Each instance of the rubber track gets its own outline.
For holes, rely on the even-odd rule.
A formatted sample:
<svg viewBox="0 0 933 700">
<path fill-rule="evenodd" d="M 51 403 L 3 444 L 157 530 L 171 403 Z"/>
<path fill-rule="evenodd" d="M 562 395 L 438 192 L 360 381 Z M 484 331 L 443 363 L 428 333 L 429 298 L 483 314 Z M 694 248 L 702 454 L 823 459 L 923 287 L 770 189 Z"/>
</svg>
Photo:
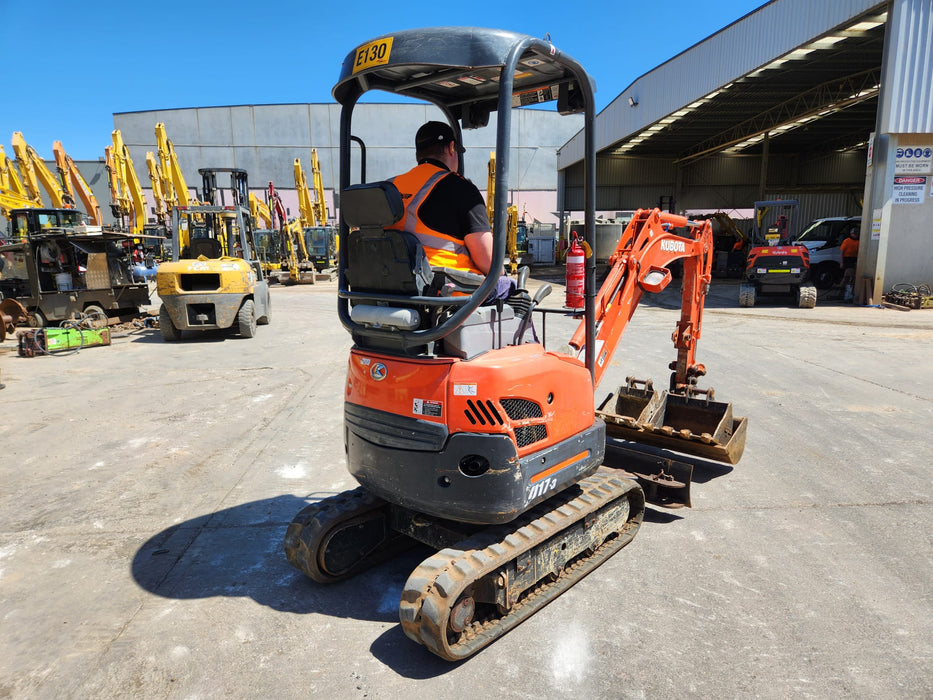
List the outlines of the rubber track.
<svg viewBox="0 0 933 700">
<path fill-rule="evenodd" d="M 321 500 L 302 509 L 289 524 L 284 541 L 284 548 L 288 562 L 318 583 L 332 583 L 341 581 L 383 560 L 398 550 L 386 547 L 375 556 L 365 558 L 345 572 L 335 575 L 323 569 L 318 557 L 324 539 L 339 526 L 385 507 L 386 503 L 362 488 L 362 486 Z"/>
<path fill-rule="evenodd" d="M 410 576 L 403 591 L 399 611 L 401 624 L 406 635 L 444 659 L 455 661 L 472 655 L 529 617 L 596 568 L 635 537 L 643 516 L 644 497 L 636 482 L 618 477 L 602 467 L 597 473 L 578 482 L 584 493 L 566 499 L 546 502 L 508 525 L 489 528 L 460 544 L 461 549 L 444 549 L 424 561 Z M 448 640 L 447 622 L 450 611 L 462 593 L 475 581 L 499 569 L 525 552 L 541 544 L 590 514 L 611 507 L 619 498 L 628 498 L 630 502 L 626 522 L 616 529 L 617 536 L 608 538 L 591 553 L 572 560 L 555 580 L 543 579 L 526 591 L 506 615 L 486 620 L 477 620 L 456 639 Z"/>
</svg>

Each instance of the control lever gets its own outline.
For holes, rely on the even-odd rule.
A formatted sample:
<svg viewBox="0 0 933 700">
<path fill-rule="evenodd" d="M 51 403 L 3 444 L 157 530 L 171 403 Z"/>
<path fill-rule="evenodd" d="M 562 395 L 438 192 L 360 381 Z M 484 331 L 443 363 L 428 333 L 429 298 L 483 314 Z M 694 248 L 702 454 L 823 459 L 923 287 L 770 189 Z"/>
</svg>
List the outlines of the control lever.
<svg viewBox="0 0 933 700">
<path fill-rule="evenodd" d="M 522 266 L 518 271 L 518 276 L 516 285 L 517 289 L 521 290 L 526 289 L 526 284 L 528 277 L 530 273 L 530 268 L 527 266 Z"/>
<path fill-rule="evenodd" d="M 531 322 L 532 314 L 536 306 L 548 296 L 552 291 L 552 286 L 546 282 L 538 290 L 532 299 L 527 312 L 520 325 L 515 337 L 517 342 L 521 342 L 528 325 Z M 526 266 L 523 270 L 529 270 Z"/>
</svg>

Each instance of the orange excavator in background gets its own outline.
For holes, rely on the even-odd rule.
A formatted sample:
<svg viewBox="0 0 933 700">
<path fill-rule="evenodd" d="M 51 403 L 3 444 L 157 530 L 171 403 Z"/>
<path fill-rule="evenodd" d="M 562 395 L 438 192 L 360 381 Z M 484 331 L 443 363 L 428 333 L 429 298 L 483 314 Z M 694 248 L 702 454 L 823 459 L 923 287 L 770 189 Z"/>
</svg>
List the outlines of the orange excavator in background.
<svg viewBox="0 0 933 700">
<path fill-rule="evenodd" d="M 707 369 L 695 359 L 714 250 L 710 224 L 655 210 L 638 210 L 618 241 L 608 276 L 597 293 L 594 258 L 587 261 L 582 319 L 566 353 L 547 350 L 530 321 L 551 288 L 545 284 L 531 298 L 521 269 L 513 295 L 492 302 L 499 275 L 471 276 L 447 268 L 431 269 L 416 235 L 392 227 L 406 215 L 401 195 L 391 182 L 351 183 L 351 151 L 353 107 L 367 90 L 378 89 L 434 104 L 445 116 L 462 144 L 461 128 L 484 128 L 497 110 L 492 271 L 502 270 L 505 262 L 512 109 L 556 100 L 560 114 L 584 114 L 585 240 L 592 250 L 595 244 L 596 168 L 593 83 L 580 64 L 544 39 L 499 30 L 445 27 L 402 31 L 363 43 L 348 54 L 332 94 L 342 107 L 340 134 L 340 240 L 338 316 L 353 339 L 344 396 L 344 444 L 348 468 L 361 487 L 309 504 L 291 521 L 283 543 L 288 561 L 318 583 L 343 580 L 419 541 L 437 550 L 413 570 L 402 591 L 398 614 L 404 634 L 446 660 L 465 659 L 521 623 L 633 540 L 642 521 L 646 495 L 658 502 L 685 491 L 663 468 L 650 473 L 634 458 L 615 468 L 603 466 L 607 435 L 734 464 L 742 456 L 747 422 L 697 384 Z M 683 260 L 682 311 L 673 336 L 676 353 L 668 390 L 657 392 L 648 381 L 629 380 L 597 409 L 593 395 L 643 294 L 661 292 L 671 281 L 670 264 Z"/>
<path fill-rule="evenodd" d="M 73 203 L 80 199 L 88 216 L 89 224 L 97 226 L 102 225 L 101 210 L 95 195 L 72 159 L 65 151 L 61 141 L 53 141 L 53 151 L 63 190 L 67 193 Z"/>
</svg>

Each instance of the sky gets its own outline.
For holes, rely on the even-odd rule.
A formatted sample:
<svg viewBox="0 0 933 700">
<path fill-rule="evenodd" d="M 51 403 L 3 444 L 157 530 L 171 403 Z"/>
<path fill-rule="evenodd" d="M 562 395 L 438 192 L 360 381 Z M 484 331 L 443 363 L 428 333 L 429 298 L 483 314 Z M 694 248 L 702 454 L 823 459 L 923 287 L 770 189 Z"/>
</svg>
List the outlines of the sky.
<svg viewBox="0 0 933 700">
<path fill-rule="evenodd" d="M 331 91 L 344 58 L 358 45 L 383 34 L 410 28 L 453 25 L 493 27 L 545 38 L 581 63 L 595 79 L 597 108 L 601 110 L 638 77 L 766 3 L 762 0 L 692 0 L 585 2 L 546 0 L 537 3 L 490 0 L 447 2 L 412 0 L 402 3 L 304 0 L 197 2 L 173 0 L 145 1 L 0 0 L 0 24 L 5 30 L 0 55 L 7 82 L 0 94 L 0 143 L 12 158 L 11 134 L 18 130 L 43 158 L 52 159 L 52 143 L 58 139 L 74 160 L 98 160 L 110 142 L 114 113 L 204 106 L 333 102 Z M 375 91 L 363 101 L 388 102 L 392 96 Z"/>
</svg>

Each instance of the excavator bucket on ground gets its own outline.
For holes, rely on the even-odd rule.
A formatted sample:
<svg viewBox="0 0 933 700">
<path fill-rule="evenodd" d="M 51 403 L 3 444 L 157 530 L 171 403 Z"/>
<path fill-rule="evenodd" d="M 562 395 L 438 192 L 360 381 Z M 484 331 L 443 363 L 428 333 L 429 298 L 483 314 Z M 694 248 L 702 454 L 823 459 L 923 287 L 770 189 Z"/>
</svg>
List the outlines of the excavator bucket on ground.
<svg viewBox="0 0 933 700">
<path fill-rule="evenodd" d="M 608 436 L 668 449 L 685 454 L 735 465 L 744 453 L 747 424 L 747 417 L 734 418 L 731 403 L 714 401 L 712 389 L 692 396 L 666 391 L 658 392 L 649 380 L 643 382 L 629 377 L 616 393 L 610 394 L 598 408 L 596 413 L 605 422 Z"/>
</svg>

